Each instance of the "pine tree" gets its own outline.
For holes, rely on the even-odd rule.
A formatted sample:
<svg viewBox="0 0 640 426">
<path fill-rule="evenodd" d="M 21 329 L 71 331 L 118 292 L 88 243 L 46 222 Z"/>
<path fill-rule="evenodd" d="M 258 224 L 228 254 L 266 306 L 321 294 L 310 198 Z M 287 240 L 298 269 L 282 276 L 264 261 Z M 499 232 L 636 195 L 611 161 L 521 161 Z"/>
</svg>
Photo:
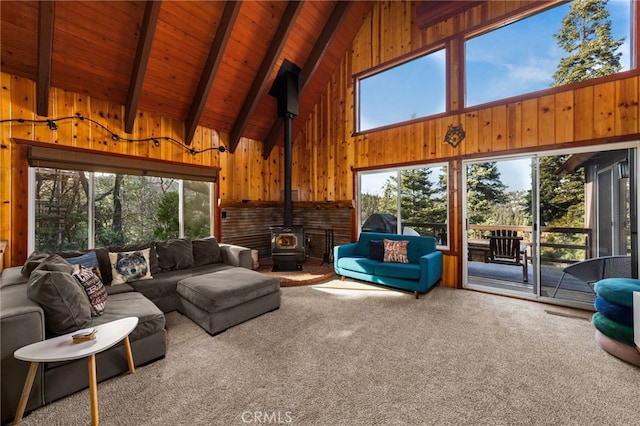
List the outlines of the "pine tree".
<svg viewBox="0 0 640 426">
<path fill-rule="evenodd" d="M 582 227 L 584 223 L 584 169 L 580 168 L 570 174 L 560 174 L 559 169 L 568 159 L 570 155 L 544 157 L 540 159 L 540 209 L 541 221 L 543 225 L 551 226 Z"/>
<path fill-rule="evenodd" d="M 613 40 L 611 33 L 611 24 L 606 6 L 608 0 L 574 0 L 571 4 L 570 10 L 563 20 L 561 29 L 555 36 L 560 47 L 569 54 L 561 60 L 555 73 L 553 86 L 558 86 L 612 74 L 620 71 L 621 67 L 620 60 L 622 53 L 616 51 L 624 43 L 624 38 Z"/>
<path fill-rule="evenodd" d="M 467 210 L 469 223 L 474 224 L 484 224 L 495 205 L 504 203 L 508 200 L 505 193 L 506 185 L 500 180 L 500 173 L 497 168 L 496 162 L 489 162 L 469 165 L 467 179 Z"/>
<path fill-rule="evenodd" d="M 400 188 L 401 219 L 403 223 L 446 223 L 447 215 L 447 207 L 445 186 L 439 183 L 437 187 L 430 178 L 434 168 L 417 168 L 416 169 L 402 170 L 400 174 L 401 181 Z M 397 209 L 398 177 L 392 176 L 386 182 L 383 190 L 383 194 L 379 202 L 379 212 L 392 214 L 396 216 Z M 417 227 L 420 234 L 425 235 L 432 230 L 428 227 Z"/>
</svg>

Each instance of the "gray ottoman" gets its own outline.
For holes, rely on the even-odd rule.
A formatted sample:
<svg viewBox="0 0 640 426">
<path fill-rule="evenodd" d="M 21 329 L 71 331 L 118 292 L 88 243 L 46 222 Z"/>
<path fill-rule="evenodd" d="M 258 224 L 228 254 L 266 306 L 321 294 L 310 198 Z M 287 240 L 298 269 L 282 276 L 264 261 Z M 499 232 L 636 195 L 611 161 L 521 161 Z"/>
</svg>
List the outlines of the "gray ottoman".
<svg viewBox="0 0 640 426">
<path fill-rule="evenodd" d="M 178 303 L 178 310 L 207 331 L 211 335 L 221 332 L 230 327 L 262 314 L 280 308 L 280 283 L 278 279 L 255 271 L 240 267 L 229 269 L 183 279 L 177 283 Z"/>
</svg>

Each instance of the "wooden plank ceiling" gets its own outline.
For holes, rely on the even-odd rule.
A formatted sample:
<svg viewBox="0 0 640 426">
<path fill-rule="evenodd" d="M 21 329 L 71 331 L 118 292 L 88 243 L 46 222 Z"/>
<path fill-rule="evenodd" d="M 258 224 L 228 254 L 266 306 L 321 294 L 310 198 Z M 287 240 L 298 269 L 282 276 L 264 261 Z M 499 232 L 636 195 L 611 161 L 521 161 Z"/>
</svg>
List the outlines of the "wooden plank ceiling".
<svg viewBox="0 0 640 426">
<path fill-rule="evenodd" d="M 326 84 L 372 7 L 370 1 L 311 1 L 295 2 L 273 1 L 80 1 L 37 2 L 1 0 L 0 5 L 0 67 L 1 71 L 37 81 L 37 114 L 49 117 L 48 93 L 51 86 L 105 100 L 125 107 L 124 125 L 128 133 L 135 127 L 135 110 L 142 110 L 185 122 L 186 143 L 190 143 L 197 124 L 230 134 L 229 150 L 235 150 L 241 136 L 265 142 L 264 158 L 282 138 L 276 111 L 276 101 L 268 92 L 284 58 L 301 67 L 300 116 L 306 116 L 319 98 Z M 294 120 L 294 133 L 302 123 Z"/>
</svg>

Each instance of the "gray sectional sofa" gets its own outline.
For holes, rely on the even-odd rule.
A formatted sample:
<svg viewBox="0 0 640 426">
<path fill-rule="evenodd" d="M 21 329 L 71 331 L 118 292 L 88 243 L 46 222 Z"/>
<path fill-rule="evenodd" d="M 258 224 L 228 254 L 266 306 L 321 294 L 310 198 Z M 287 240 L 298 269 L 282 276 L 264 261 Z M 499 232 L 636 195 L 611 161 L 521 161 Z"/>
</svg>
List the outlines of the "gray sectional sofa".
<svg viewBox="0 0 640 426">
<path fill-rule="evenodd" d="M 227 244 L 218 244 L 214 237 L 196 240 L 181 239 L 131 246 L 98 248 L 94 250 L 78 252 L 60 252 L 56 256 L 32 254 L 23 266 L 5 269 L 0 276 L 0 302 L 1 402 L 2 424 L 13 419 L 30 363 L 14 359 L 13 353 L 21 347 L 53 336 L 134 315 L 139 319 L 138 325 L 129 336 L 135 364 L 141 365 L 164 357 L 167 347 L 164 313 L 177 310 L 183 313 L 213 335 L 231 326 L 266 312 L 278 309 L 280 302 L 280 288 L 278 279 L 251 270 L 251 249 Z M 56 285 L 63 290 L 69 263 L 95 253 L 95 271 L 105 285 L 106 299 L 102 315 L 87 318 L 72 313 L 56 317 L 48 301 L 56 291 Z M 67 362 L 48 363 L 40 366 L 26 407 L 26 412 L 88 387 L 88 373 L 86 359 Z M 117 285 L 112 285 L 121 271 L 114 269 L 110 256 L 143 251 L 148 262 L 143 279 L 133 279 Z M 96 356 L 98 382 L 128 371 L 124 346 L 122 342 Z M 37 294 L 38 286 L 55 290 L 46 294 Z M 51 284 L 56 276 L 62 276 L 63 285 Z M 66 301 L 56 308 L 74 310 Z M 47 276 L 46 285 L 42 285 L 42 276 Z"/>
</svg>

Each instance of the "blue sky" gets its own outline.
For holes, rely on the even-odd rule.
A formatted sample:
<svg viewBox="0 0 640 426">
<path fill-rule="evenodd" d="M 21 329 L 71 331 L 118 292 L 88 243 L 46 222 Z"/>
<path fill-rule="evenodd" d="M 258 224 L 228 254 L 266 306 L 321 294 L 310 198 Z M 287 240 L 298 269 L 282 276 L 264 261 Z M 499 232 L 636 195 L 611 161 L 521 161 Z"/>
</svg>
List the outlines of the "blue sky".
<svg viewBox="0 0 640 426">
<path fill-rule="evenodd" d="M 563 17 L 567 14 L 570 6 L 568 3 L 468 41 L 466 46 L 467 68 L 467 105 L 474 105 L 547 88 L 553 81 L 552 77 L 560 60 L 566 53 L 559 48 L 553 34 L 560 30 Z M 439 51 L 407 64 L 396 67 L 392 71 L 377 74 L 361 81 L 361 129 L 368 129 L 444 111 L 444 93 L 445 71 L 444 51 Z M 625 36 L 626 40 L 621 48 L 623 69 L 630 69 L 630 0 L 609 0 L 608 8 L 613 25 L 612 34 L 615 39 Z"/>
</svg>

